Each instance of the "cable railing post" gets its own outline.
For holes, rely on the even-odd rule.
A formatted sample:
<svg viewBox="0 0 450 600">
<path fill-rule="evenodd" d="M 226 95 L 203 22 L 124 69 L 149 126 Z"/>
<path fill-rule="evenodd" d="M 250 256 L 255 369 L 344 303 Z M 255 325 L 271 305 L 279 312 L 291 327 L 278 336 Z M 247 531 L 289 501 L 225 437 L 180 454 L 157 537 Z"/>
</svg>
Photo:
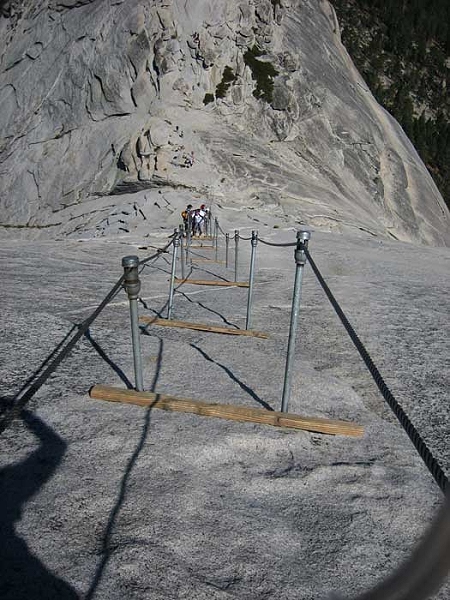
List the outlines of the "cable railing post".
<svg viewBox="0 0 450 600">
<path fill-rule="evenodd" d="M 228 270 L 229 264 L 229 233 L 226 233 L 225 238 L 226 250 L 225 255 L 225 259 L 226 267 Z"/>
<path fill-rule="evenodd" d="M 234 281 L 237 282 L 238 280 L 238 256 L 239 236 L 239 231 L 235 230 L 234 234 L 235 246 L 235 257 L 234 255 L 235 261 L 235 268 Z"/>
<path fill-rule="evenodd" d="M 130 307 L 130 313 L 132 340 L 135 380 L 136 391 L 144 391 L 143 381 L 142 362 L 140 340 L 138 316 L 138 306 L 137 301 L 141 285 L 138 272 L 139 260 L 137 256 L 127 256 L 122 259 L 122 265 L 124 269 L 124 287 L 128 295 Z"/>
<path fill-rule="evenodd" d="M 217 263 L 218 259 L 218 238 L 219 230 L 218 221 L 216 217 L 215 220 L 215 236 L 214 240 L 215 252 L 215 260 Z"/>
<path fill-rule="evenodd" d="M 192 232 L 192 216 L 190 212 L 189 212 L 187 220 L 186 240 L 188 246 L 189 246 L 191 242 Z"/>
<path fill-rule="evenodd" d="M 190 215 L 188 215 L 186 233 L 185 255 L 185 265 L 187 269 L 189 258 L 189 249 L 191 242 L 191 234 L 192 220 Z"/>
<path fill-rule="evenodd" d="M 173 252 L 171 273 L 170 282 L 167 319 L 170 320 L 172 316 L 173 307 L 174 289 L 176 267 L 177 253 L 180 242 L 179 236 L 176 228 L 174 231 L 175 235 L 173 243 Z"/>
<path fill-rule="evenodd" d="M 181 272 L 182 279 L 185 279 L 185 265 L 184 238 L 184 229 L 183 225 L 180 224 L 179 228 L 180 250 Z"/>
<path fill-rule="evenodd" d="M 305 248 L 307 248 L 310 237 L 310 231 L 299 230 L 297 233 L 297 244 L 294 254 L 296 266 L 290 325 L 286 362 L 283 391 L 282 397 L 281 412 L 288 412 L 289 401 L 291 392 L 292 370 L 294 365 L 296 336 L 300 303 L 302 282 L 304 266 L 306 262 Z"/>
<path fill-rule="evenodd" d="M 257 246 L 258 240 L 258 231 L 252 231 L 251 246 L 251 257 L 249 279 L 249 284 L 247 304 L 246 329 L 247 330 L 251 328 L 251 315 L 253 294 L 254 272 L 256 253 Z"/>
</svg>

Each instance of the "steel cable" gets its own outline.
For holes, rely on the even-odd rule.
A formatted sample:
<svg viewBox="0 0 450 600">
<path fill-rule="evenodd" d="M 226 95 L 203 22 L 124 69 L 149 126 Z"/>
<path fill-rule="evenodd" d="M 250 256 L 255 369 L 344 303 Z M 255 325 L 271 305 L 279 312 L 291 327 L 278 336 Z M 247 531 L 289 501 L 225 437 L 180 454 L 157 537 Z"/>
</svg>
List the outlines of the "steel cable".
<svg viewBox="0 0 450 600">
<path fill-rule="evenodd" d="M 217 222 L 217 226 L 221 233 L 226 236 L 226 234 L 221 227 L 219 223 L 220 222 Z"/>
<path fill-rule="evenodd" d="M 389 389 L 366 349 L 360 340 L 322 276 L 319 270 L 311 256 L 308 249 L 304 248 L 308 260 L 320 284 L 327 296 L 364 362 L 370 372 L 382 395 L 402 426 L 425 464 L 443 493 L 447 494 L 449 490 L 449 481 L 443 470 L 427 446 L 403 409 Z"/>
<path fill-rule="evenodd" d="M 0 435 L 7 428 L 51 375 L 72 350 L 80 339 L 87 332 L 89 328 L 102 311 L 113 299 L 120 292 L 125 275 L 122 275 L 92 314 L 79 325 L 77 326 L 77 330 L 73 336 L 64 347 L 62 347 L 70 332 L 66 336 L 63 341 L 59 343 L 57 347 L 50 356 L 54 356 L 56 351 L 56 356 L 44 370 L 41 370 L 48 360 L 43 363 L 34 376 L 29 379 L 16 396 L 14 403 L 10 409 L 5 413 L 0 421 Z M 176 234 L 172 234 L 170 242 L 163 248 L 158 250 L 154 255 L 142 260 L 139 264 L 145 264 L 158 257 L 170 247 Z M 41 371 L 40 375 L 37 374 Z"/>
<path fill-rule="evenodd" d="M 173 243 L 175 238 L 180 236 L 181 235 L 177 232 L 178 233 L 174 233 L 169 236 L 171 238 L 169 242 L 162 248 L 157 250 L 156 253 L 151 256 L 146 258 L 139 261 L 139 266 L 145 265 L 147 263 L 159 257 L 161 254 L 166 252 Z"/>
<path fill-rule="evenodd" d="M 258 238 L 258 242 L 268 246 L 279 247 L 293 247 L 297 246 L 297 242 L 285 243 L 275 243 L 266 241 L 261 238 Z"/>
</svg>

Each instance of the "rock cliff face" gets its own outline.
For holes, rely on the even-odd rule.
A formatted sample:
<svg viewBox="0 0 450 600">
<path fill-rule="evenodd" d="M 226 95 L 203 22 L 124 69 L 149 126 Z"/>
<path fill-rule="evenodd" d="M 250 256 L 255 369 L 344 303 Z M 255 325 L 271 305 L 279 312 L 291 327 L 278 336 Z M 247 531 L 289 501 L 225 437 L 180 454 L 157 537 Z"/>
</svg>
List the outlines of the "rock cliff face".
<svg viewBox="0 0 450 600">
<path fill-rule="evenodd" d="M 11 233 L 26 229 L 55 234 L 82 232 L 97 235 L 120 230 L 114 215 L 121 205 L 124 228 L 129 231 L 164 194 L 169 222 L 178 223 L 180 210 L 185 201 L 199 196 L 212 203 L 279 213 L 291 224 L 300 223 L 319 228 L 353 227 L 401 239 L 433 244 L 450 244 L 450 218 L 439 192 L 401 128 L 375 101 L 340 42 L 338 25 L 331 4 L 317 0 L 37 0 L 0 3 L 0 215 L 1 231 Z"/>
</svg>

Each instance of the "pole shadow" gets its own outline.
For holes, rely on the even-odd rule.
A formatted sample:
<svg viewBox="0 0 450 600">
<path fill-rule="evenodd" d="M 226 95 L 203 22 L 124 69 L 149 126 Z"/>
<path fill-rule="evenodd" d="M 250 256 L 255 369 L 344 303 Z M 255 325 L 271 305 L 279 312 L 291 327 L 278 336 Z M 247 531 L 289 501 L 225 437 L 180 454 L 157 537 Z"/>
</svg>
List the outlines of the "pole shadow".
<svg viewBox="0 0 450 600">
<path fill-rule="evenodd" d="M 21 416 L 27 428 L 39 441 L 39 447 L 28 455 L 24 461 L 0 469 L 0 532 L 1 536 L 0 551 L 1 574 L 0 579 L 0 599 L 5 600 L 74 600 L 80 598 L 74 588 L 53 573 L 35 556 L 26 543 L 16 532 L 14 523 L 20 521 L 26 504 L 52 476 L 56 471 L 61 462 L 67 447 L 65 441 L 42 420 L 28 411 L 23 409 Z"/>
<path fill-rule="evenodd" d="M 120 483 L 118 495 L 115 503 L 109 515 L 102 538 L 101 549 L 101 559 L 98 565 L 91 584 L 83 600 L 92 600 L 96 593 L 103 577 L 109 561 L 113 553 L 117 548 L 112 542 L 112 538 L 118 516 L 127 496 L 127 487 L 134 467 L 145 444 L 150 427 L 152 404 L 146 410 L 144 418 L 140 437 L 134 451 L 128 462 Z M 158 358 L 154 376 L 151 386 L 150 391 L 154 391 L 161 371 L 164 343 L 162 339 L 158 337 L 159 345 Z M 157 402 L 158 397 L 154 400 Z"/>
<path fill-rule="evenodd" d="M 252 389 L 236 377 L 229 368 L 222 364 L 216 361 L 212 358 L 203 350 L 198 346 L 192 343 L 189 345 L 196 350 L 208 361 L 216 365 L 225 371 L 226 374 L 236 383 L 237 383 L 242 390 L 249 395 L 264 408 L 270 411 L 275 411 L 272 407 L 258 396 Z"/>
</svg>

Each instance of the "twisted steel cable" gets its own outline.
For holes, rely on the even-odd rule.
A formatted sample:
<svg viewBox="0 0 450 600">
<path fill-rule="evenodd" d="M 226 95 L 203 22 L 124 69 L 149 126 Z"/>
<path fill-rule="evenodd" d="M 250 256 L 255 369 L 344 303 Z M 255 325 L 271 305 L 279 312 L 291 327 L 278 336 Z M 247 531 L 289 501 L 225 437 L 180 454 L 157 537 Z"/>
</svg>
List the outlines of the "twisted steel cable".
<svg viewBox="0 0 450 600">
<path fill-rule="evenodd" d="M 322 288 L 326 294 L 332 305 L 368 369 L 385 400 L 395 415 L 410 439 L 425 464 L 443 493 L 448 494 L 450 490 L 449 481 L 443 470 L 412 423 L 409 418 L 384 381 L 380 373 L 366 349 L 360 340 L 325 281 L 310 254 L 308 249 L 304 248 L 308 260 Z"/>
<path fill-rule="evenodd" d="M 179 232 L 175 233 L 175 232 L 168 237 L 170 237 L 170 241 L 162 248 L 158 249 L 155 254 L 151 255 L 151 256 L 146 258 L 139 261 L 139 266 L 140 266 L 144 265 L 158 257 L 163 253 L 167 252 L 167 251 L 174 242 L 174 241 L 176 237 L 180 237 L 180 233 Z"/>
<path fill-rule="evenodd" d="M 258 238 L 258 242 L 260 242 L 265 245 L 275 247 L 293 247 L 297 246 L 297 242 L 285 243 L 275 243 L 266 241 L 261 238 Z"/>
<path fill-rule="evenodd" d="M 226 236 L 226 234 L 221 227 L 218 221 L 217 222 L 217 226 L 219 230 L 222 234 Z"/>
</svg>

